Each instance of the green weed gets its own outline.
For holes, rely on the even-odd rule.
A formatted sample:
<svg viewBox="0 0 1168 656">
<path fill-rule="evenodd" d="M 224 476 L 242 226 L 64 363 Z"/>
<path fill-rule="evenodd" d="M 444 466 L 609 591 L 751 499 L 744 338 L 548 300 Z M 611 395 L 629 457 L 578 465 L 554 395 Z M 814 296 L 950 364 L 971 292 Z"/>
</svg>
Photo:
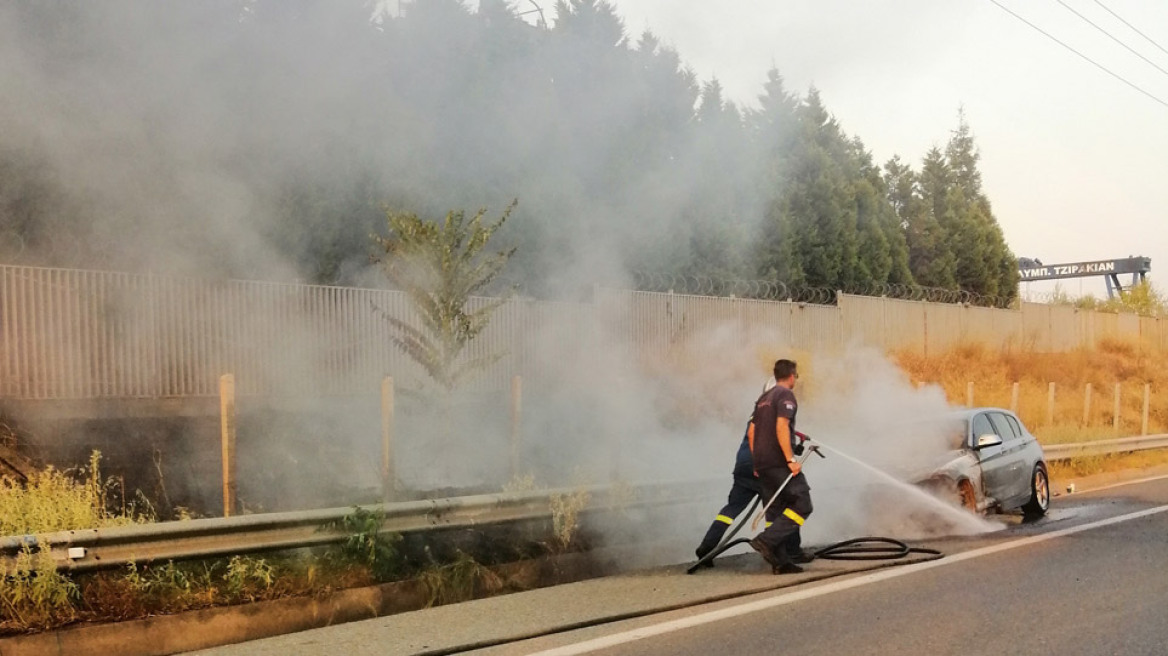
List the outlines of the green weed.
<svg viewBox="0 0 1168 656">
<path fill-rule="evenodd" d="M 334 552 L 334 558 L 338 558 L 343 562 L 357 563 L 368 568 L 375 579 L 383 581 L 392 578 L 401 569 L 401 562 L 396 546 L 401 539 L 401 535 L 381 532 L 385 519 L 384 513 L 354 507 L 354 511 L 335 522 L 331 522 L 325 526 L 326 530 L 339 530 L 349 534 Z"/>
<path fill-rule="evenodd" d="M 91 455 L 89 466 L 79 472 L 85 477 L 79 481 L 74 476 L 51 467 L 32 473 L 27 481 L 23 483 L 7 477 L 0 477 L 0 535 L 19 535 L 124 525 L 153 519 L 151 511 L 139 512 L 135 503 L 117 513 L 110 510 L 110 492 L 114 481 L 102 481 L 100 467 L 101 453 L 95 450 Z"/>
<path fill-rule="evenodd" d="M 72 620 L 75 616 L 74 602 L 79 596 L 78 587 L 71 580 L 57 572 L 55 561 L 49 551 L 34 551 L 27 544 L 10 567 L 5 569 L 3 580 L 0 584 L 0 623 L 4 628 L 24 631 L 43 628 Z"/>
<path fill-rule="evenodd" d="M 276 575 L 274 567 L 263 559 L 258 559 L 241 556 L 233 556 L 228 562 L 224 580 L 228 594 L 233 600 L 254 601 L 261 597 L 272 588 Z"/>
</svg>

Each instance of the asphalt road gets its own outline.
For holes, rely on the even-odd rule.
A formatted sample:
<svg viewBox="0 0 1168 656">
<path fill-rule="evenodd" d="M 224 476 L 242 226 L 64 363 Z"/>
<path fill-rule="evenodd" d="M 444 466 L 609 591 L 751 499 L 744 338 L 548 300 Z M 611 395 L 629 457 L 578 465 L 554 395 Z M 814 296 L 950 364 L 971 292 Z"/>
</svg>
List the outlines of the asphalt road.
<svg viewBox="0 0 1168 656">
<path fill-rule="evenodd" d="M 606 655 L 659 654 L 706 656 L 738 654 L 857 655 L 965 654 L 1168 655 L 1168 511 L 1168 480 L 1157 480 L 1056 500 L 1051 517 L 1034 524 L 1017 525 L 986 540 L 950 545 L 951 557 L 939 561 L 847 577 L 506 645 L 480 652 L 484 654 L 529 654 L 547 650 L 547 656 L 586 653 Z"/>
</svg>

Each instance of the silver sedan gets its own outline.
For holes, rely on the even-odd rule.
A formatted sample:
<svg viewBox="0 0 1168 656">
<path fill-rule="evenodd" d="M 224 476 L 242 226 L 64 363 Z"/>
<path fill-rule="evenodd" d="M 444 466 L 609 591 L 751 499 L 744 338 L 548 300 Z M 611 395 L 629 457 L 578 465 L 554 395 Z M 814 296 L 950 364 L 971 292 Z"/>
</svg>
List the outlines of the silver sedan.
<svg viewBox="0 0 1168 656">
<path fill-rule="evenodd" d="M 917 478 L 917 484 L 942 496 L 952 499 L 973 512 L 1022 510 L 1027 515 L 1040 516 L 1046 513 L 1050 500 L 1049 478 L 1042 448 L 1017 416 L 1008 410 L 997 408 L 975 408 L 956 413 L 953 417 L 957 432 L 954 450 L 946 456 L 948 460 L 925 475 Z"/>
</svg>

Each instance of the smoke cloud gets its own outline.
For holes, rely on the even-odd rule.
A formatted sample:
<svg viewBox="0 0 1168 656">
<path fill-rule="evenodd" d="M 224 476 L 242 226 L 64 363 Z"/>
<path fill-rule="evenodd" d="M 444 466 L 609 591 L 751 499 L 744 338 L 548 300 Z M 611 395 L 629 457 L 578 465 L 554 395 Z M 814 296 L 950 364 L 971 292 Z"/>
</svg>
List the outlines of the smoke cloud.
<svg viewBox="0 0 1168 656">
<path fill-rule="evenodd" d="M 625 265 L 661 269 L 699 248 L 711 250 L 732 269 L 762 216 L 762 150 L 742 141 L 738 111 L 715 89 L 698 104 L 701 86 L 676 55 L 650 36 L 625 35 L 619 17 L 601 3 L 557 19 L 554 34 L 517 18 L 501 2 L 483 2 L 476 15 L 454 0 L 426 0 L 403 4 L 398 16 L 364 0 L 277 2 L 273 0 L 135 1 L 43 3 L 17 0 L 0 8 L 0 80 L 8 92 L 0 102 L 0 210 L 5 217 L 5 259 L 37 264 L 264 279 L 368 283 L 369 233 L 384 229 L 383 205 L 439 217 L 451 208 L 502 207 L 518 196 L 520 207 L 503 239 L 520 246 L 514 276 L 542 295 L 574 294 L 596 282 L 622 281 Z M 720 243 L 693 243 L 714 225 Z"/>
<path fill-rule="evenodd" d="M 0 7 L 0 202 L 5 262 L 267 280 L 381 285 L 368 263 L 371 232 L 384 230 L 383 205 L 438 216 L 455 207 L 502 207 L 518 196 L 520 207 L 500 238 L 519 249 L 515 264 L 531 295 L 588 301 L 596 284 L 626 285 L 629 265 L 664 268 L 688 253 L 705 248 L 736 274 L 762 219 L 764 149 L 721 137 L 718 126 L 738 121 L 738 109 L 723 103 L 714 84 L 697 81 L 675 54 L 649 37 L 629 38 L 603 6 L 591 23 L 561 15 L 555 28 L 568 34 L 550 45 L 547 32 L 511 16 L 500 2 L 483 2 L 476 16 L 452 0 L 424 0 L 403 6 L 401 19 L 364 2 L 245 0 L 51 3 L 14 0 Z M 566 306 L 536 331 L 523 402 L 522 459 L 541 487 L 566 487 L 594 482 L 729 478 L 735 449 L 774 358 L 789 354 L 782 336 L 765 326 L 718 325 L 656 351 L 622 337 L 603 312 L 583 317 Z M 242 351 L 269 354 L 278 399 L 240 421 L 247 440 L 243 490 L 264 510 L 364 500 L 378 493 L 379 411 L 375 388 L 359 399 L 304 398 L 320 356 L 309 327 L 291 325 L 274 338 L 234 346 Z M 853 350 L 799 355 L 807 382 L 800 426 L 832 445 L 891 471 L 926 465 L 946 449 L 945 432 L 918 423 L 950 409 L 938 389 L 915 389 L 876 353 Z M 508 478 L 511 429 L 506 388 L 468 390 L 437 415 L 426 400 L 402 396 L 395 441 L 400 484 L 419 494 L 499 488 Z M 875 516 L 903 517 L 911 504 L 862 508 L 868 496 L 853 484 L 864 476 L 835 459 L 808 466 L 817 506 L 807 539 L 843 537 L 872 528 Z M 620 78 L 611 45 L 627 37 L 635 45 L 618 56 L 636 61 L 646 75 Z M 711 499 L 711 514 L 672 528 L 678 543 L 698 539 L 719 500 Z M 205 491 L 217 487 L 185 463 L 170 473 Z M 695 227 L 714 225 L 720 238 L 702 243 Z M 359 361 L 361 345 L 330 345 Z M 684 139 L 657 142 L 667 132 Z M 249 308 L 260 323 L 264 308 Z"/>
</svg>

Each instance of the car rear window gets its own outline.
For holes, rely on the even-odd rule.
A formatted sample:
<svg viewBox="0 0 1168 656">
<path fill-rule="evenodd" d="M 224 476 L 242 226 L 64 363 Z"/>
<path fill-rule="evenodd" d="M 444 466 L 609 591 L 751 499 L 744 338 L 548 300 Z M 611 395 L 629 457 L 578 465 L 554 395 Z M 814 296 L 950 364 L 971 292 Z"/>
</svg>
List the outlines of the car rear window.
<svg viewBox="0 0 1168 656">
<path fill-rule="evenodd" d="M 1010 415 L 1006 415 L 1007 420 L 1011 426 L 1020 437 L 1025 434 L 1020 425 L 1019 421 L 1014 417 Z"/>
<path fill-rule="evenodd" d="M 990 419 L 995 427 L 997 434 L 1005 440 L 1015 440 L 1021 437 L 1020 431 L 1016 431 L 1007 421 L 1007 416 L 1003 414 L 994 412 L 996 413 L 988 413 Z"/>
</svg>

